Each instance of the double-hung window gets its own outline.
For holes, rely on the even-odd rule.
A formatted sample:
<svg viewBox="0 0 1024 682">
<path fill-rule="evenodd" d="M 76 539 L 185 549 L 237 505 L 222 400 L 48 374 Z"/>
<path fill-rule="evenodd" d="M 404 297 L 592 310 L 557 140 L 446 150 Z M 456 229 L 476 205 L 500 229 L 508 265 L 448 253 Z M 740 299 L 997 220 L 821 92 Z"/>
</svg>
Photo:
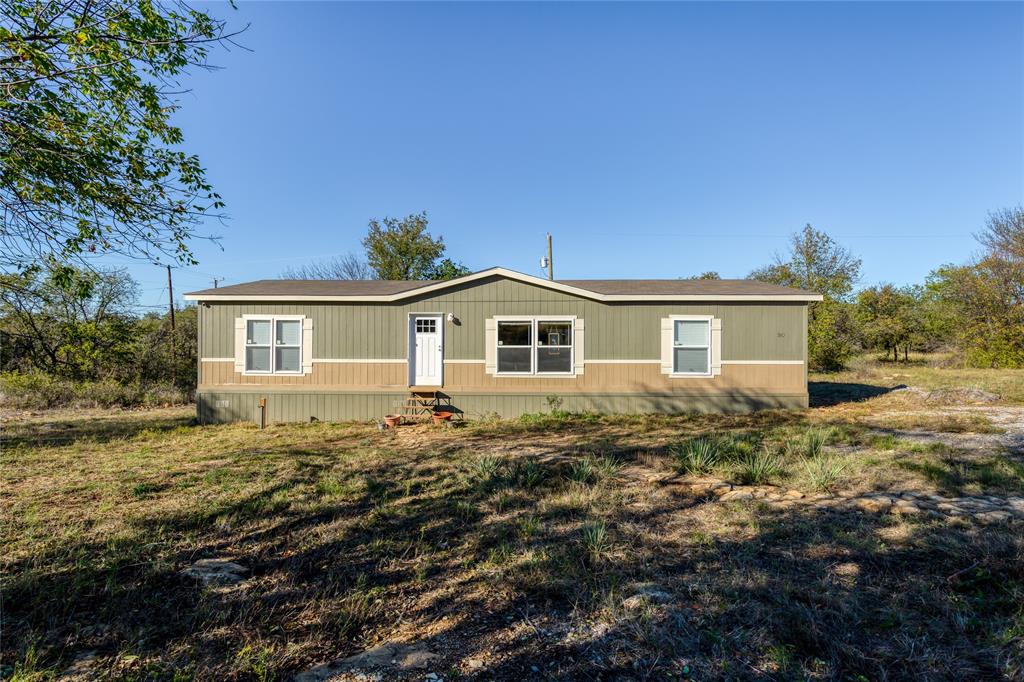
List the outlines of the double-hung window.
<svg viewBox="0 0 1024 682">
<path fill-rule="evenodd" d="M 517 375 L 573 374 L 573 321 L 569 319 L 521 319 L 497 320 L 497 374 Z"/>
<path fill-rule="evenodd" d="M 260 374 L 297 374 L 302 372 L 302 319 L 269 317 L 246 319 L 245 338 L 245 372 Z"/>
<path fill-rule="evenodd" d="M 672 368 L 673 374 L 684 375 L 710 375 L 711 320 L 707 319 L 678 319 L 674 321 L 672 357 Z"/>
</svg>

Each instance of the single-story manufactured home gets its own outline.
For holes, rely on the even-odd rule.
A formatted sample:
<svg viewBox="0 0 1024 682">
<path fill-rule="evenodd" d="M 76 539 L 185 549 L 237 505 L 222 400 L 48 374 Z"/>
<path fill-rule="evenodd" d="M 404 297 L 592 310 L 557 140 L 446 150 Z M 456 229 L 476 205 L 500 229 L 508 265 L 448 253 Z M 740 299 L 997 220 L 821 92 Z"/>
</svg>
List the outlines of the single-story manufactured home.
<svg viewBox="0 0 1024 682">
<path fill-rule="evenodd" d="M 198 416 L 203 423 L 256 419 L 262 401 L 267 422 L 374 419 L 395 412 L 413 396 L 433 395 L 467 417 L 496 414 L 506 417 L 548 410 L 554 403 L 564 410 L 621 413 L 739 412 L 765 408 L 807 407 L 807 307 L 821 295 L 751 280 L 548 280 L 496 267 L 448 281 L 341 281 L 265 280 L 193 292 L 184 297 L 199 304 Z"/>
</svg>

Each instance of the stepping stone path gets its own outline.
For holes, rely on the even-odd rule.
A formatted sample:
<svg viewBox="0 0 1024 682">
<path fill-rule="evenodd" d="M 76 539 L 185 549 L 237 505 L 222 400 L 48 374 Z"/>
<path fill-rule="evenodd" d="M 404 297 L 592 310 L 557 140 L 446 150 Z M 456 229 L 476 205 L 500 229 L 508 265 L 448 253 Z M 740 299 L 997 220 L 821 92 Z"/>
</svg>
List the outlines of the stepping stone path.
<svg viewBox="0 0 1024 682">
<path fill-rule="evenodd" d="M 911 516 L 919 515 L 940 518 L 963 518 L 986 524 L 1006 523 L 1024 521 L 1024 497 L 1013 496 L 1005 498 L 981 495 L 977 496 L 951 497 L 913 491 L 872 492 L 868 493 L 807 494 L 794 490 L 788 490 L 773 486 L 740 486 L 716 479 L 704 479 L 683 484 L 690 492 L 722 501 L 759 500 L 775 508 L 803 507 L 821 510 L 850 510 L 868 513 L 886 513 Z"/>
</svg>

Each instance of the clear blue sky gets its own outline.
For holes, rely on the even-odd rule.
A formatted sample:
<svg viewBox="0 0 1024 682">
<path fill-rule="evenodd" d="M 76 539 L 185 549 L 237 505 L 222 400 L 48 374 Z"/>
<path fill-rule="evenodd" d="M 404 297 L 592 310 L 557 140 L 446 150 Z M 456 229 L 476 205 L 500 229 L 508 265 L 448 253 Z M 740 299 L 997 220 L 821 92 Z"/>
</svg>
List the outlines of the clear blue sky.
<svg viewBox="0 0 1024 682">
<path fill-rule="evenodd" d="M 252 27 L 239 40 L 253 51 L 215 52 L 212 61 L 225 69 L 193 76 L 177 120 L 229 207 L 230 223 L 209 228 L 223 235 L 222 250 L 197 242 L 201 266 L 176 272 L 176 293 L 207 287 L 212 274 L 233 282 L 278 276 L 285 267 L 359 249 L 368 218 L 428 211 L 433 232 L 443 235 L 451 256 L 475 270 L 497 264 L 537 275 L 546 230 L 554 233 L 556 277 L 675 278 L 715 269 L 726 277 L 742 277 L 786 247 L 787 235 L 809 222 L 833 235 L 864 259 L 864 281 L 918 282 L 938 264 L 967 259 L 987 211 L 1024 201 L 1024 5 L 1018 3 L 400 4 L 242 2 L 238 11 L 212 3 L 213 12 Z M 147 305 L 166 301 L 165 275 L 153 267 L 133 267 Z"/>
</svg>

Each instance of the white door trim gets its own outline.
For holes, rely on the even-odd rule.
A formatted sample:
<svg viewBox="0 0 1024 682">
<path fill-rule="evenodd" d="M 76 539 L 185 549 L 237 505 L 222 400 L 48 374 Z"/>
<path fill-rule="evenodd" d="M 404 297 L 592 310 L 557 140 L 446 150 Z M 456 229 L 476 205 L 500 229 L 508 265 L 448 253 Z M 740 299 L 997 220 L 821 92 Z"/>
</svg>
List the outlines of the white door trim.
<svg viewBox="0 0 1024 682">
<path fill-rule="evenodd" d="M 408 377 L 408 386 L 413 387 L 418 386 L 417 381 L 416 344 L 416 319 L 435 319 L 438 337 L 438 383 L 424 384 L 420 385 L 426 387 L 442 387 L 444 382 L 444 327 L 445 317 L 443 313 L 408 313 L 407 349 Z"/>
</svg>

